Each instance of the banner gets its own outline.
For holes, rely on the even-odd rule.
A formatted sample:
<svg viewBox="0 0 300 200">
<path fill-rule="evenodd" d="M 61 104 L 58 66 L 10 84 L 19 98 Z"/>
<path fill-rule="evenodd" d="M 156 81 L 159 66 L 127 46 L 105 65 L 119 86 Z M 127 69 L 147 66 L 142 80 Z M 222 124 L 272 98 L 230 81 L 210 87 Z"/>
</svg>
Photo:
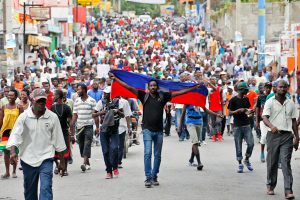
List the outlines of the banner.
<svg viewBox="0 0 300 200">
<path fill-rule="evenodd" d="M 16 47 L 16 39 L 15 34 L 5 34 L 5 49 L 12 49 Z"/>
<path fill-rule="evenodd" d="M 283 33 L 280 37 L 281 53 L 281 55 L 287 55 L 292 57 L 293 55 L 294 57 L 295 51 L 295 33 L 293 32 L 287 32 Z"/>
<path fill-rule="evenodd" d="M 174 5 L 161 5 L 160 8 L 160 12 L 161 16 L 173 16 L 174 14 L 174 9 L 175 9 Z"/>
<path fill-rule="evenodd" d="M 205 107 L 206 101 L 206 97 L 208 94 L 208 90 L 205 85 L 201 85 L 200 87 L 192 91 L 182 95 L 177 96 L 171 99 L 171 102 L 174 103 L 192 105 L 203 107 Z M 147 89 L 147 85 L 151 79 L 152 80 L 154 79 L 148 76 L 136 73 L 133 73 L 121 70 L 113 70 L 112 73 L 117 77 L 128 85 L 138 90 L 145 91 L 145 93 Z M 167 92 L 171 92 L 178 91 L 189 88 L 196 85 L 193 83 L 187 83 L 170 81 L 160 80 L 156 80 L 161 91 Z M 111 94 L 112 98 L 119 96 L 127 97 L 132 98 L 137 98 L 132 92 L 128 90 L 120 84 L 118 82 L 114 81 L 112 85 L 112 90 Z"/>
<path fill-rule="evenodd" d="M 166 0 L 128 0 L 126 1 L 139 3 L 150 4 L 166 4 Z"/>
</svg>

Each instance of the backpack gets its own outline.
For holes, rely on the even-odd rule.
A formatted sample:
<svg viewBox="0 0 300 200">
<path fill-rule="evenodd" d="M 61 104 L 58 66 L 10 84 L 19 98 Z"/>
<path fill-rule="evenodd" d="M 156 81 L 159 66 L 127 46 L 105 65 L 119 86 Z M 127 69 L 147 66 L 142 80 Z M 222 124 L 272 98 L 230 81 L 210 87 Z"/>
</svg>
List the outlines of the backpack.
<svg viewBox="0 0 300 200">
<path fill-rule="evenodd" d="M 145 105 L 145 104 L 149 98 L 150 94 L 149 92 L 147 93 L 146 93 L 143 100 L 143 104 Z M 164 96 L 162 92 L 159 91 L 158 93 L 159 97 L 159 98 L 162 102 L 164 100 Z"/>
</svg>

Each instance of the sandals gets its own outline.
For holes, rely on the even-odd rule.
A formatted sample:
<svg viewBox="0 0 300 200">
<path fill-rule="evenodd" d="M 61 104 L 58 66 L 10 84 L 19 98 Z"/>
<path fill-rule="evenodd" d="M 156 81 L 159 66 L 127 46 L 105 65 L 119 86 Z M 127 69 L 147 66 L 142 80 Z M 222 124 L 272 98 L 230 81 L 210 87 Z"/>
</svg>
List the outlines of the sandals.
<svg viewBox="0 0 300 200">
<path fill-rule="evenodd" d="M 63 175 L 64 176 L 68 176 L 69 175 L 67 171 L 65 171 Z"/>
<path fill-rule="evenodd" d="M 11 178 L 10 177 L 10 175 L 4 174 L 5 175 L 1 175 L 1 179 L 3 180 Z"/>
<path fill-rule="evenodd" d="M 275 195 L 274 190 L 270 189 L 268 189 L 267 192 L 268 195 Z"/>
<path fill-rule="evenodd" d="M 286 193 L 285 195 L 285 199 L 294 199 L 296 197 L 292 194 L 294 193 Z"/>
<path fill-rule="evenodd" d="M 17 177 L 16 173 L 13 173 L 12 176 L 12 178 L 17 178 Z"/>
</svg>

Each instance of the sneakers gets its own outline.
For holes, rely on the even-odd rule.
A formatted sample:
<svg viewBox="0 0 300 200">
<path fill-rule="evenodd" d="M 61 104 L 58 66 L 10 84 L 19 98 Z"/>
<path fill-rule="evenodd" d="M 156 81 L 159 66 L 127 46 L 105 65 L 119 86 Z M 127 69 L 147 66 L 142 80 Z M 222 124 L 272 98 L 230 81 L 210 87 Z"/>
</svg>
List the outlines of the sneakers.
<svg viewBox="0 0 300 200">
<path fill-rule="evenodd" d="M 201 144 L 206 145 L 208 144 L 204 141 L 203 140 Z"/>
<path fill-rule="evenodd" d="M 114 169 L 116 170 L 113 170 L 113 173 L 115 177 L 118 177 L 119 176 L 119 172 L 118 169 Z"/>
<path fill-rule="evenodd" d="M 261 162 L 264 163 L 265 161 L 265 156 L 264 152 L 262 152 L 260 158 Z"/>
<path fill-rule="evenodd" d="M 199 164 L 197 167 L 198 172 L 199 171 L 202 171 L 203 167 L 204 167 L 203 164 Z"/>
<path fill-rule="evenodd" d="M 86 170 L 91 170 L 91 169 L 90 165 L 86 165 Z"/>
<path fill-rule="evenodd" d="M 249 160 L 244 160 L 244 164 L 245 164 L 249 171 L 253 171 L 253 168 Z"/>
<path fill-rule="evenodd" d="M 85 172 L 86 171 L 86 167 L 85 164 L 82 164 L 81 167 L 82 172 Z"/>
<path fill-rule="evenodd" d="M 196 167 L 198 165 L 194 163 L 189 161 L 188 164 L 188 166 L 192 167 Z"/>
<path fill-rule="evenodd" d="M 122 164 L 118 164 L 118 168 L 121 169 L 123 168 Z"/>
<path fill-rule="evenodd" d="M 217 139 L 218 137 L 218 141 L 223 141 L 223 138 L 220 132 L 219 134 L 218 132 Z"/>
<path fill-rule="evenodd" d="M 113 178 L 113 174 L 111 173 L 107 173 L 105 179 L 112 179 Z"/>
<path fill-rule="evenodd" d="M 150 188 L 152 186 L 152 182 L 151 178 L 147 178 L 145 181 L 145 187 Z"/>
<path fill-rule="evenodd" d="M 217 140 L 217 139 L 216 135 L 213 135 L 212 140 L 214 142 L 218 141 Z"/>
<path fill-rule="evenodd" d="M 154 186 L 158 186 L 159 184 L 158 179 L 157 181 L 157 177 L 156 177 L 152 179 L 152 183 Z"/>
<path fill-rule="evenodd" d="M 237 173 L 243 173 L 244 165 L 243 164 L 239 164 L 238 168 Z"/>
</svg>

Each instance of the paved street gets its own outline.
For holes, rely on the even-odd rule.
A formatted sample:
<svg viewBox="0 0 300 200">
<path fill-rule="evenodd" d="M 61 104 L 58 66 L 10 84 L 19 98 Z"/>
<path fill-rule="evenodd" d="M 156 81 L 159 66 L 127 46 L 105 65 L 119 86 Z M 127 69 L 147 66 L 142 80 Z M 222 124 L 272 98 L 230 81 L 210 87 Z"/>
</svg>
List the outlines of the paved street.
<svg viewBox="0 0 300 200">
<path fill-rule="evenodd" d="M 144 187 L 143 158 L 143 145 L 131 147 L 128 157 L 124 162 L 124 168 L 120 170 L 120 177 L 110 180 L 104 180 L 105 169 L 100 147 L 93 147 L 92 163 L 92 170 L 85 173 L 81 173 L 77 145 L 75 148 L 75 154 L 74 163 L 69 168 L 69 172 L 70 176 L 61 178 L 57 176 L 54 179 L 54 199 L 64 200 L 67 199 L 82 200 L 87 199 L 108 199 L 112 200 L 119 199 L 142 200 L 151 199 L 190 199 L 203 199 L 207 200 L 214 199 L 226 200 L 241 199 L 245 200 L 262 199 L 260 200 L 270 199 L 274 200 L 283 199 L 283 183 L 281 170 L 279 174 L 278 186 L 275 191 L 276 195 L 272 197 L 266 195 L 265 181 L 266 173 L 266 165 L 259 162 L 259 150 L 260 146 L 256 143 L 254 152 L 251 160 L 254 167 L 254 171 L 241 174 L 236 174 L 237 162 L 235 162 L 233 138 L 226 136 L 224 142 L 220 143 L 213 143 L 208 140 L 208 145 L 201 147 L 201 159 L 204 165 L 204 171 L 197 171 L 195 168 L 187 166 L 191 145 L 189 141 L 179 142 L 174 133 L 171 137 L 164 138 L 164 143 L 162 159 L 161 172 L 159 175 L 160 186 L 148 189 Z M 23 199 L 22 174 L 18 171 L 19 179 L 0 180 L 0 199 Z M 300 198 L 300 152 L 294 154 L 292 163 L 294 175 L 294 193 L 296 197 Z M 3 173 L 4 167 L 2 160 L 0 166 L 1 173 Z M 297 161 L 294 157 L 298 157 Z"/>
</svg>

